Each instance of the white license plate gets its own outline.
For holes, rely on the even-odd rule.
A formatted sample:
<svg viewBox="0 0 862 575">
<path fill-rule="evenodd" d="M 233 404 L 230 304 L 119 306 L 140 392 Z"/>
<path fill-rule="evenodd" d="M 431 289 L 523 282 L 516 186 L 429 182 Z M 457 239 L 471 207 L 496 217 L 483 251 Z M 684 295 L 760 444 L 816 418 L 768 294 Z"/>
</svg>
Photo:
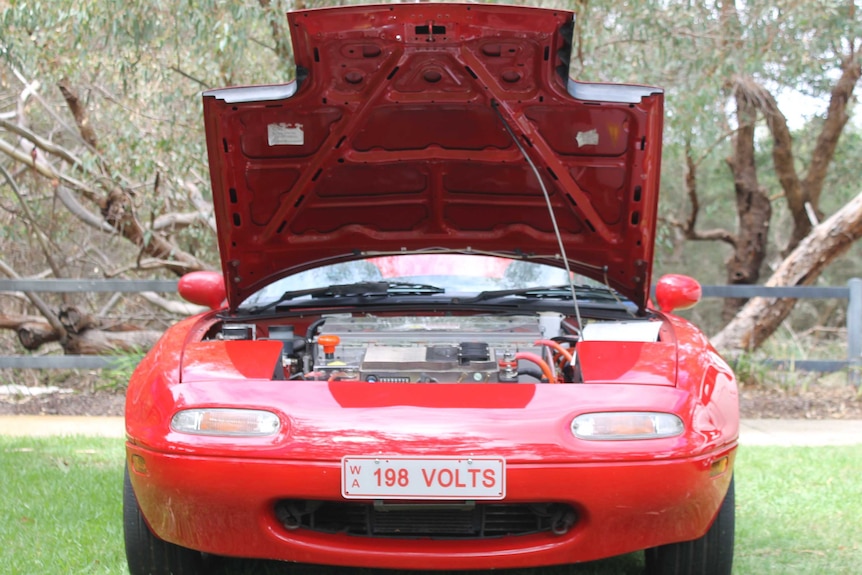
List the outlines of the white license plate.
<svg viewBox="0 0 862 575">
<path fill-rule="evenodd" d="M 349 499 L 385 499 L 498 500 L 505 498 L 505 460 L 501 458 L 486 457 L 472 458 L 449 457 L 431 458 L 358 456 L 342 458 L 342 496 Z"/>
</svg>

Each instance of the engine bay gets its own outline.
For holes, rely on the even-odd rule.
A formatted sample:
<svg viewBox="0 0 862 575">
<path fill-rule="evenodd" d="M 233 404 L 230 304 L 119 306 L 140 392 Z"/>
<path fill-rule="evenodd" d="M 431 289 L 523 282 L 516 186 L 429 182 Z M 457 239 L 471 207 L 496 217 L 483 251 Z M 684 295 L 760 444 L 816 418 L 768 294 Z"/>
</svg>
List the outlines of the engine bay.
<svg viewBox="0 0 862 575">
<path fill-rule="evenodd" d="M 322 326 L 316 341 L 314 370 L 347 379 L 359 379 L 364 381 L 410 383 L 429 382 L 476 383 L 500 381 L 517 381 L 516 373 L 506 372 L 506 362 L 512 362 L 516 354 L 523 351 L 540 352 L 533 342 L 543 337 L 535 317 L 464 316 L 460 317 L 409 317 L 337 317 L 329 319 Z"/>
<path fill-rule="evenodd" d="M 279 341 L 282 345 L 281 361 L 274 371 L 273 379 L 352 380 L 373 383 L 490 383 L 547 382 L 576 383 L 581 381 L 576 349 L 578 342 L 588 339 L 628 341 L 657 341 L 661 322 L 643 320 L 587 323 L 581 330 L 573 319 L 556 312 L 541 312 L 534 314 L 508 315 L 405 315 L 331 314 L 287 324 L 273 320 L 261 324 L 224 322 L 209 339 L 230 341 L 243 340 Z"/>
<path fill-rule="evenodd" d="M 493 382 L 546 381 L 556 377 L 551 365 L 557 362 L 552 347 L 565 350 L 577 340 L 577 330 L 559 313 L 542 313 L 537 315 L 445 315 L 361 315 L 341 314 L 325 315 L 309 323 L 302 334 L 299 326 L 278 324 L 267 325 L 224 323 L 212 339 L 229 340 L 277 339 L 283 343 L 282 362 L 283 377 L 287 379 L 332 379 L 398 383 L 489 383 Z"/>
</svg>

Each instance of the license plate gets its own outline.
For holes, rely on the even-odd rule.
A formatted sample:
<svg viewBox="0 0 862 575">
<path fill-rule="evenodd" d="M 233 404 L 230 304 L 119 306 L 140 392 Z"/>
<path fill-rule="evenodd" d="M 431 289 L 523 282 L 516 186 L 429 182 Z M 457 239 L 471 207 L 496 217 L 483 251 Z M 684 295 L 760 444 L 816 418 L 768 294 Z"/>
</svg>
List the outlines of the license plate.
<svg viewBox="0 0 862 575">
<path fill-rule="evenodd" d="M 399 457 L 359 456 L 342 458 L 342 496 L 349 499 L 386 499 L 497 500 L 505 498 L 505 462 L 504 458 L 482 457 L 461 458 L 457 457 L 425 458 Z"/>
</svg>

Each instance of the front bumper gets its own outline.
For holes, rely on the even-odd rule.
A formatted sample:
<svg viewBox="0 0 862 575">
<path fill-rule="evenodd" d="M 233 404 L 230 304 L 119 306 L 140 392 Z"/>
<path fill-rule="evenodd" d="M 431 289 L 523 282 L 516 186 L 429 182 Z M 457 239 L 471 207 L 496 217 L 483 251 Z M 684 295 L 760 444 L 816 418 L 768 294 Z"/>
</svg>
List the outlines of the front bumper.
<svg viewBox="0 0 862 575">
<path fill-rule="evenodd" d="M 185 455 L 157 452 L 128 442 L 127 457 L 133 486 L 147 523 L 159 537 L 185 547 L 219 555 L 374 568 L 478 569 L 527 567 L 588 561 L 702 536 L 710 526 L 725 495 L 732 473 L 736 444 L 697 457 L 606 463 L 529 463 L 507 462 L 507 502 L 551 502 L 569 504 L 577 511 L 578 522 L 562 536 L 547 533 L 479 539 L 451 540 L 365 537 L 285 528 L 276 517 L 275 502 L 284 499 L 341 500 L 341 463 Z"/>
</svg>

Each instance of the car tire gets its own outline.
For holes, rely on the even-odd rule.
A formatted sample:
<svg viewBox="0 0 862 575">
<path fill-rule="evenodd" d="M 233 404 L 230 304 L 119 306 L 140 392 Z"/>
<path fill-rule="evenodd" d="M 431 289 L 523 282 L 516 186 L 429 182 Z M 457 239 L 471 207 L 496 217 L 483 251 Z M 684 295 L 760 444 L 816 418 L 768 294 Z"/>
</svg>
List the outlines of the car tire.
<svg viewBox="0 0 862 575">
<path fill-rule="evenodd" d="M 203 559 L 201 553 L 162 540 L 155 536 L 145 522 L 135 494 L 132 487 L 128 467 L 126 467 L 124 476 L 123 503 L 124 534 L 126 555 L 130 575 L 201 575 L 203 571 Z"/>
<path fill-rule="evenodd" d="M 696 540 L 664 545 L 646 550 L 646 575 L 730 575 L 732 571 L 735 523 L 735 505 L 734 482 L 732 478 L 729 488 L 715 520 L 706 534 Z"/>
</svg>

